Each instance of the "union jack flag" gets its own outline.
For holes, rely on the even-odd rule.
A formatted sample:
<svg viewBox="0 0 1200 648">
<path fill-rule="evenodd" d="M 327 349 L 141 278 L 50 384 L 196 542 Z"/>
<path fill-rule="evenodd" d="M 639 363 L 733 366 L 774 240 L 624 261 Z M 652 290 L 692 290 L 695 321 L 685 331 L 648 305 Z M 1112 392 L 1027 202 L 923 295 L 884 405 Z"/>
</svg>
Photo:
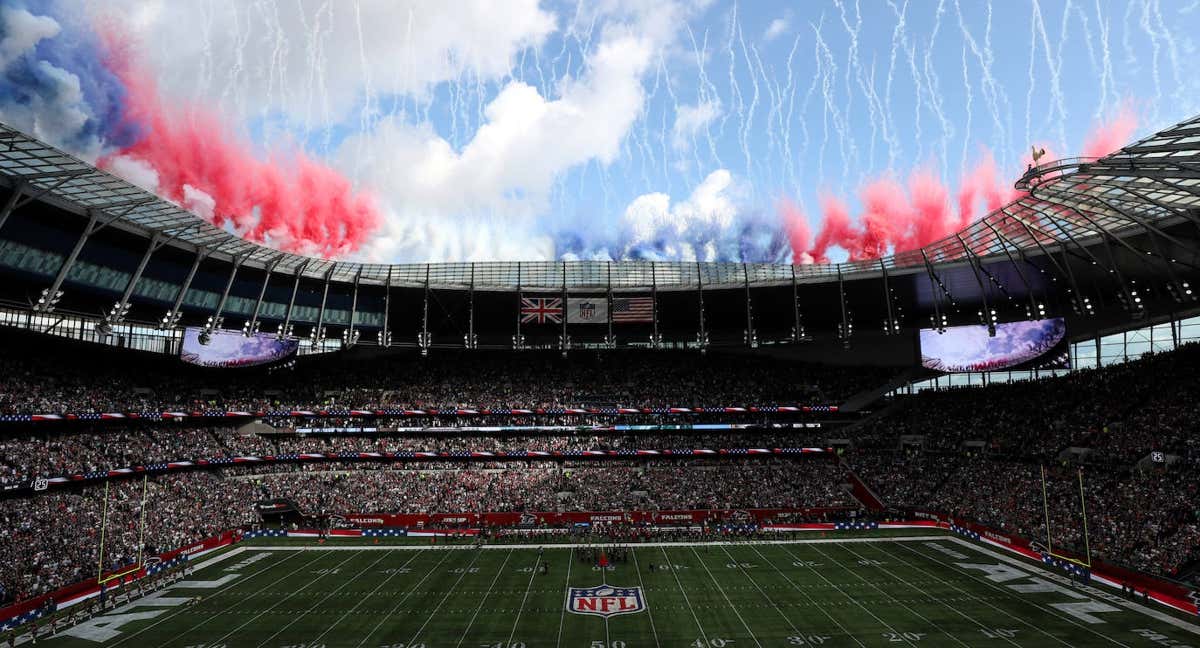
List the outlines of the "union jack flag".
<svg viewBox="0 0 1200 648">
<path fill-rule="evenodd" d="M 562 323 L 562 317 L 563 311 L 561 298 L 521 298 L 521 323 L 535 323 L 539 324 L 552 323 Z"/>
</svg>

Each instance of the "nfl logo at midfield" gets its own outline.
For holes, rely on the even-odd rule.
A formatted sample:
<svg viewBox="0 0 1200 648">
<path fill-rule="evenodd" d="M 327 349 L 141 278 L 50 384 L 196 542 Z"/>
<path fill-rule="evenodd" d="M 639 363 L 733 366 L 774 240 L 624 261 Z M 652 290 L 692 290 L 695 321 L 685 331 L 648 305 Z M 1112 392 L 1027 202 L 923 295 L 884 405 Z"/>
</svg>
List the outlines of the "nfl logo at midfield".
<svg viewBox="0 0 1200 648">
<path fill-rule="evenodd" d="M 567 605 L 569 611 L 576 614 L 601 616 L 605 618 L 620 615 L 638 613 L 646 609 L 644 596 L 640 587 L 617 587 L 604 584 L 588 588 L 568 588 Z"/>
</svg>

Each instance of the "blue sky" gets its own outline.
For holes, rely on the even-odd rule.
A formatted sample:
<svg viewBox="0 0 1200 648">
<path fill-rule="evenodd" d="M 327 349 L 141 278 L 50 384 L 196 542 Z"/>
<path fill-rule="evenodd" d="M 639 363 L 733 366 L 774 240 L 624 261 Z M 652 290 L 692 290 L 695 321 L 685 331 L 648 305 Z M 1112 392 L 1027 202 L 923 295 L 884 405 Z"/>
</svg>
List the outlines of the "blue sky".
<svg viewBox="0 0 1200 648">
<path fill-rule="evenodd" d="M 1200 108 L 1200 83 L 1189 70 L 1200 32 L 1200 1 L 979 1 L 747 2 L 692 0 L 605 0 L 587 3 L 465 0 L 444 3 L 298 2 L 299 10 L 225 0 L 185 3 L 123 0 L 91 4 L 92 23 L 117 22 L 135 44 L 140 62 L 170 100 L 206 106 L 253 143 L 263 155 L 299 146 L 377 196 L 387 217 L 378 235 L 356 256 L 379 261 L 436 261 L 592 257 L 783 261 L 792 259 L 776 206 L 783 197 L 800 204 L 816 226 L 821 195 L 845 196 L 854 210 L 856 189 L 871 179 L 926 168 L 951 186 L 988 151 L 1006 180 L 1020 173 L 1029 144 L 1039 142 L 1066 156 L 1079 151 L 1087 133 L 1126 106 L 1137 114 L 1139 135 L 1191 116 Z"/>
</svg>

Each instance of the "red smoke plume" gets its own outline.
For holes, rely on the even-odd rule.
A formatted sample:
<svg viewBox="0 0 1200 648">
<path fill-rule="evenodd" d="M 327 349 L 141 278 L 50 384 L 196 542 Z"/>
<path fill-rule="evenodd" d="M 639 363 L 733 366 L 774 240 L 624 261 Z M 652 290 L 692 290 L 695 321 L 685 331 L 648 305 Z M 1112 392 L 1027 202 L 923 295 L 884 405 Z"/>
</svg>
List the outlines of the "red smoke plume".
<svg viewBox="0 0 1200 648">
<path fill-rule="evenodd" d="M 917 168 L 903 185 L 891 175 L 871 180 L 858 190 L 861 212 L 853 220 L 846 200 L 829 194 L 821 197 L 821 223 L 814 240 L 804 213 L 790 199 L 779 200 L 778 210 L 792 250 L 794 264 L 829 262 L 828 252 L 833 246 L 846 251 L 850 261 L 872 260 L 894 252 L 913 250 L 953 234 L 985 215 L 1020 197 L 1011 182 L 1001 177 L 990 152 L 985 151 L 980 161 L 961 178 L 952 206 L 949 188 L 931 171 Z M 1124 107 L 1113 120 L 1096 126 L 1085 140 L 1082 154 L 1086 157 L 1103 157 L 1128 142 L 1137 126 L 1136 113 Z M 1038 161 L 1044 164 L 1057 158 L 1050 152 Z M 1026 157 L 1025 164 L 1033 162 Z"/>
<path fill-rule="evenodd" d="M 255 156 L 249 143 L 222 127 L 215 115 L 198 107 L 166 106 L 159 96 L 155 84 L 128 64 L 128 57 L 114 56 L 113 68 L 128 89 L 128 104 L 123 118 L 144 134 L 136 143 L 100 160 L 100 166 L 110 168 L 117 158 L 138 160 L 157 172 L 157 193 L 178 203 L 208 204 L 199 191 L 211 198 L 211 212 L 201 214 L 216 226 L 230 225 L 242 237 L 287 251 L 336 258 L 357 251 L 382 221 L 372 196 L 354 192 L 350 182 L 331 168 L 299 152 L 274 156 L 264 161 Z"/>
<path fill-rule="evenodd" d="M 1112 120 L 1106 123 L 1097 124 L 1085 140 L 1082 153 L 1083 157 L 1103 157 L 1116 151 L 1129 142 L 1138 125 L 1137 114 L 1126 104 Z"/>
</svg>

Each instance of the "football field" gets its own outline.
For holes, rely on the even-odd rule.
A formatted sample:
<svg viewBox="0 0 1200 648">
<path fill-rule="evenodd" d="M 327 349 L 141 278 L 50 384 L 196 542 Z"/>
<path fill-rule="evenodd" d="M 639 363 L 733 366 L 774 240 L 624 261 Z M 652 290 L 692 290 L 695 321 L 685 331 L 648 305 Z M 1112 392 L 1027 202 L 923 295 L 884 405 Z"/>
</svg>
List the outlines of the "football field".
<svg viewBox="0 0 1200 648">
<path fill-rule="evenodd" d="M 946 536 L 900 538 L 843 538 L 797 542 L 684 545 L 639 545 L 605 570 L 584 559 L 580 547 L 495 546 L 486 548 L 359 545 L 247 546 L 199 568 L 188 580 L 38 642 L 46 646 L 200 647 L 543 648 L 566 646 L 586 648 L 832 646 L 1200 646 L 1200 629 L 1189 619 L 1136 605 L 1109 591 L 1073 586 L 1065 578 L 977 545 Z"/>
</svg>

